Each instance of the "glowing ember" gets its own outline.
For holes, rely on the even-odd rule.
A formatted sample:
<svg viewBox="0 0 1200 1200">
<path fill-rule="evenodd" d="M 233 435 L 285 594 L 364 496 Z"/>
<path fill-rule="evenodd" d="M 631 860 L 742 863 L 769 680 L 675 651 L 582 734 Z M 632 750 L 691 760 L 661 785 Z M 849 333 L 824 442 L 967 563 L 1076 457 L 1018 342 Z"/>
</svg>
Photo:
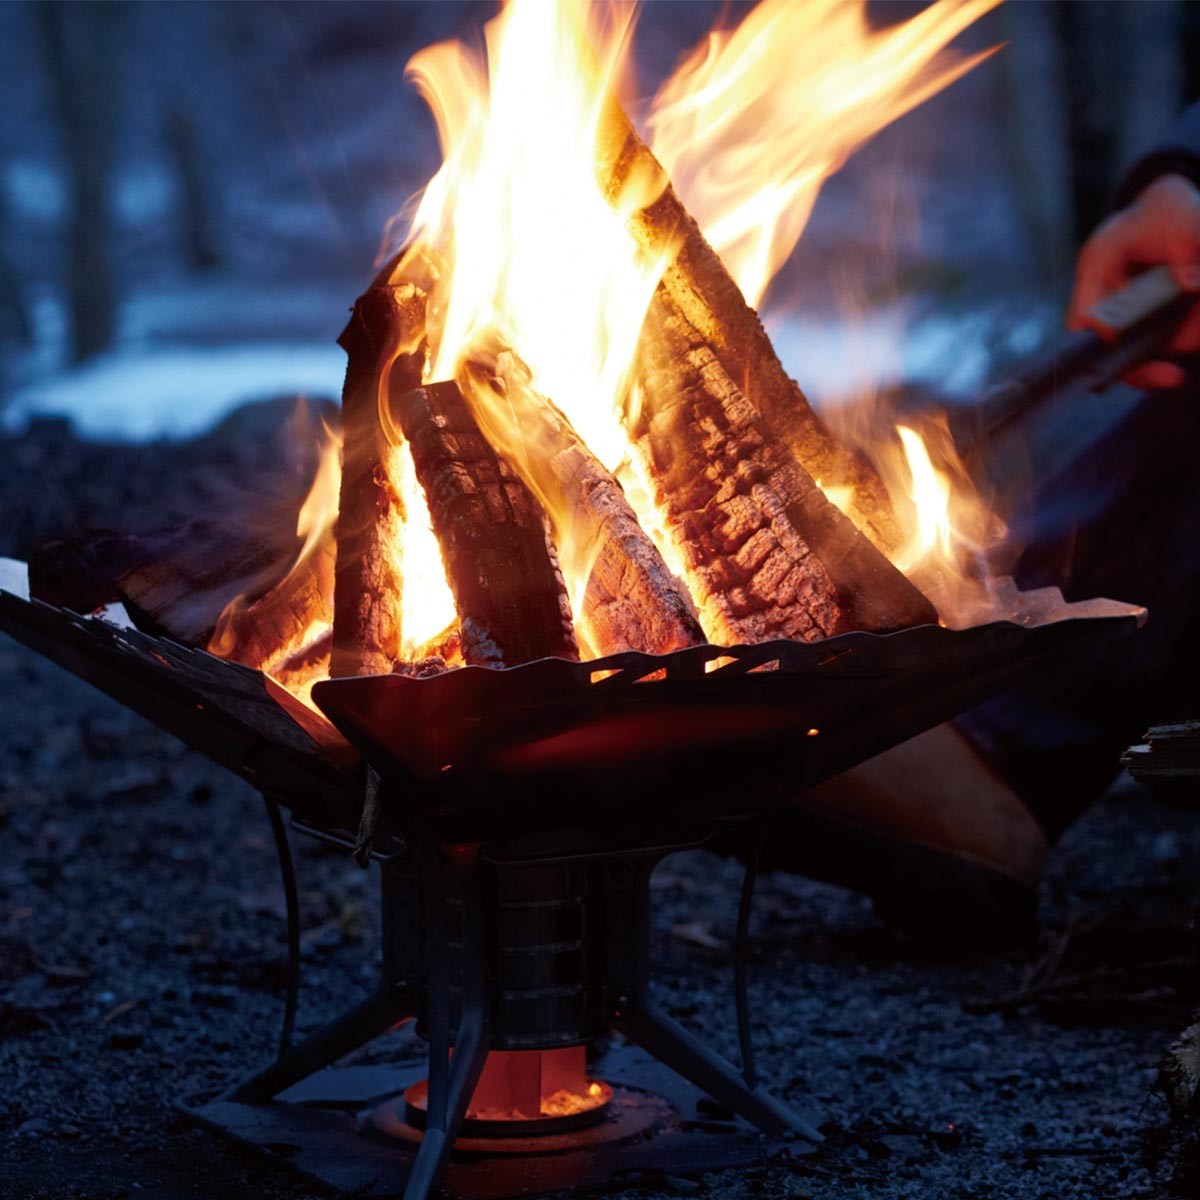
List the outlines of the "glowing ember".
<svg viewBox="0 0 1200 1200">
<path fill-rule="evenodd" d="M 560 1049 L 533 1051 L 493 1051 L 488 1055 L 467 1114 L 469 1120 L 492 1122 L 517 1122 L 570 1117 L 599 1112 L 612 1100 L 613 1090 L 606 1082 L 586 1077 L 586 1049 L 580 1045 Z M 427 1083 L 422 1081 L 406 1090 L 405 1099 L 411 1107 L 423 1112 L 427 1104 Z"/>
</svg>

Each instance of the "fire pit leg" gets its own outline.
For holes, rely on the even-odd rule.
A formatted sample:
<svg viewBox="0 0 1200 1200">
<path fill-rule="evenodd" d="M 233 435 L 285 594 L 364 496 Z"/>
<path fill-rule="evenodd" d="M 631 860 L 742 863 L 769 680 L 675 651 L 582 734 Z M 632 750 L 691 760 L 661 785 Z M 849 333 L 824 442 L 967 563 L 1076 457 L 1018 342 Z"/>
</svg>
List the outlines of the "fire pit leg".
<svg viewBox="0 0 1200 1200">
<path fill-rule="evenodd" d="M 242 1103 L 259 1103 L 270 1099 L 289 1087 L 384 1033 L 411 1015 L 396 1006 L 387 987 L 381 989 L 295 1046 L 262 1071 L 239 1084 L 230 1094 L 229 1098 Z"/>
<path fill-rule="evenodd" d="M 426 1200 L 441 1181 L 450 1160 L 453 1145 L 482 1072 L 491 1042 L 485 959 L 486 943 L 481 885 L 477 861 L 461 860 L 454 862 L 461 878 L 462 936 L 462 985 L 460 1017 L 452 1052 L 449 1031 L 450 979 L 445 918 L 447 907 L 441 857 L 430 844 L 422 855 L 427 943 L 429 1064 L 426 1123 L 422 1141 L 404 1192 L 404 1200 Z"/>
<path fill-rule="evenodd" d="M 823 1141 L 822 1135 L 797 1113 L 760 1089 L 749 1087 L 734 1066 L 711 1050 L 660 1009 L 650 994 L 650 878 L 657 859 L 646 859 L 632 863 L 633 879 L 609 892 L 613 897 L 623 893 L 628 920 L 618 922 L 630 940 L 609 944 L 609 978 L 615 1003 L 611 1027 L 653 1055 L 658 1060 L 769 1135 L 795 1134 L 816 1144 Z"/>
</svg>

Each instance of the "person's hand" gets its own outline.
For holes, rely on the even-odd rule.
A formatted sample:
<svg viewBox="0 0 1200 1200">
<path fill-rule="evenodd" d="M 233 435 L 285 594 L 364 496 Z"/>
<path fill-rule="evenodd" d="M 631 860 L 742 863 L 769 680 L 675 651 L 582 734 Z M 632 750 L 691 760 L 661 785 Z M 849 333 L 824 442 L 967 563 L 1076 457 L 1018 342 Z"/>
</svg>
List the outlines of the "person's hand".
<svg viewBox="0 0 1200 1200">
<path fill-rule="evenodd" d="M 1093 233 L 1079 254 L 1075 285 L 1067 320 L 1069 329 L 1090 328 L 1089 311 L 1099 302 L 1147 267 L 1168 264 L 1178 285 L 1189 292 L 1200 292 L 1200 189 L 1182 175 L 1168 174 L 1155 179 L 1129 206 L 1112 216 Z M 1164 360 L 1145 363 L 1127 376 L 1126 381 L 1139 388 L 1156 389 L 1179 387 L 1186 377 L 1179 365 Z M 1176 355 L 1200 352 L 1200 304 L 1183 321 L 1164 349 Z"/>
</svg>

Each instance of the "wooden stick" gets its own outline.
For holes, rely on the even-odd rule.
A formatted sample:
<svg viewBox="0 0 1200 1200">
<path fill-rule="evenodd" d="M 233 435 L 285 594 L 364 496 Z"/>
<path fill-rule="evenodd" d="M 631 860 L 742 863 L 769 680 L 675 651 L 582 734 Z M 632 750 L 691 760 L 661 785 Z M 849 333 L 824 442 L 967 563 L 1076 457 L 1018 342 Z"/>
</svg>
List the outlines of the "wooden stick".
<svg viewBox="0 0 1200 1200">
<path fill-rule="evenodd" d="M 490 365 L 470 364 L 466 371 L 466 392 L 477 420 L 494 445 L 513 449 L 511 463 L 539 498 L 555 525 L 559 552 L 570 569 L 586 572 L 582 619 L 584 635 L 594 656 L 629 650 L 664 654 L 706 640 L 685 585 L 673 575 L 640 523 L 619 482 L 590 451 L 560 410 L 533 390 L 528 369 L 511 350 L 503 350 Z"/>
<path fill-rule="evenodd" d="M 645 458 L 668 522 L 690 564 L 692 591 L 714 639 L 732 644 L 782 638 L 813 640 L 853 630 L 889 630 L 938 620 L 927 600 L 824 495 L 728 375 L 712 348 L 687 319 L 663 312 L 661 324 L 648 324 L 643 333 L 639 371 L 643 401 L 629 428 Z"/>
<path fill-rule="evenodd" d="M 597 140 L 599 180 L 606 195 L 615 202 L 632 184 L 639 192 L 658 195 L 652 203 L 633 212 L 628 224 L 640 247 L 655 256 L 675 250 L 652 302 L 646 325 L 659 326 L 684 320 L 710 348 L 725 373 L 759 412 L 776 435 L 791 449 L 807 473 L 824 487 L 851 488 L 854 511 L 864 533 L 886 554 L 899 548 L 904 542 L 883 483 L 863 457 L 850 451 L 829 432 L 797 385 L 787 375 L 759 319 L 679 199 L 664 171 L 614 100 L 606 109 Z"/>
<path fill-rule="evenodd" d="M 385 425 L 379 397 L 394 387 L 404 392 L 420 383 L 424 360 L 425 294 L 412 284 L 390 285 L 381 278 L 356 302 L 350 321 L 339 339 L 349 358 L 343 396 L 343 461 L 338 516 L 331 672 L 336 677 L 389 672 L 401 649 L 402 543 L 404 508 L 399 488 L 399 445 Z"/>
<path fill-rule="evenodd" d="M 305 648 L 302 639 L 316 627 L 328 626 L 333 616 L 333 589 L 336 552 L 331 528 L 312 549 L 306 558 L 265 594 L 245 605 L 238 603 L 225 610 L 207 647 L 209 652 L 256 669 L 268 671 Z"/>
<path fill-rule="evenodd" d="M 402 392 L 393 380 L 391 413 L 410 444 L 417 476 L 424 491 L 458 611 L 464 660 L 470 665 L 509 666 L 549 656 L 578 659 L 569 603 L 542 509 L 528 488 L 496 453 L 480 431 L 456 382 L 448 382 Z"/>
</svg>

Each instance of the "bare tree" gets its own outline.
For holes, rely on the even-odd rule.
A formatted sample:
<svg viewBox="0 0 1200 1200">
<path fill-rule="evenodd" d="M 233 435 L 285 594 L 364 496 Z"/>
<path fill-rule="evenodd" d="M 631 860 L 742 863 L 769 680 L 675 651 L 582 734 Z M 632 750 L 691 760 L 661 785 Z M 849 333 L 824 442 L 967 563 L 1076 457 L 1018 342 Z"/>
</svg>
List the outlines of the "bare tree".
<svg viewBox="0 0 1200 1200">
<path fill-rule="evenodd" d="M 201 270 L 218 265 L 220 258 L 214 243 L 208 193 L 208 181 L 193 121 L 181 108 L 173 108 L 168 115 L 166 129 L 166 144 L 179 189 L 183 237 L 187 264 L 192 270 Z"/>
<path fill-rule="evenodd" d="M 61 128 L 64 153 L 73 199 L 68 238 L 68 300 L 71 318 L 72 358 L 79 362 L 111 345 L 115 331 L 117 294 L 112 263 L 108 191 L 113 163 L 119 80 L 118 68 L 120 5 L 103 0 L 85 4 L 69 4 L 54 0 L 42 0 L 38 7 L 39 26 Z"/>
</svg>

